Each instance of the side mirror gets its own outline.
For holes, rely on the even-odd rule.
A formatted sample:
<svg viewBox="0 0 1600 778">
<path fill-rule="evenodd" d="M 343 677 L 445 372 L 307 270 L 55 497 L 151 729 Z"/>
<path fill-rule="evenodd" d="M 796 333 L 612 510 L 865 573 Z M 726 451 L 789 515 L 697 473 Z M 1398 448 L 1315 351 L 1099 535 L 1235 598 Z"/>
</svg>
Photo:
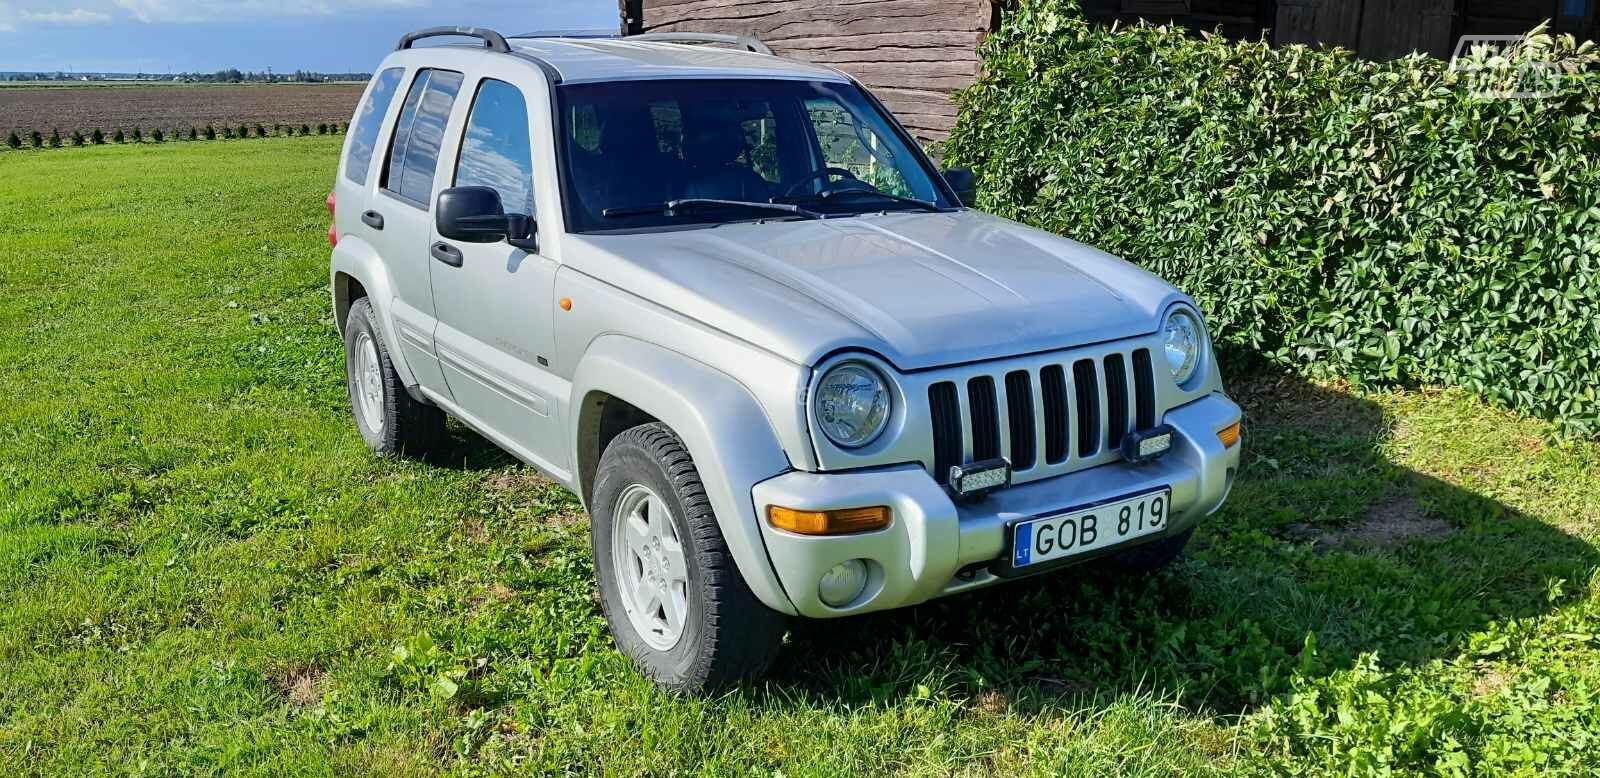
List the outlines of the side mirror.
<svg viewBox="0 0 1600 778">
<path fill-rule="evenodd" d="M 504 240 L 514 247 L 529 251 L 537 251 L 535 236 L 537 223 L 532 217 L 522 214 L 505 214 L 499 193 L 492 188 L 479 186 L 451 187 L 440 193 L 435 211 L 437 232 L 444 238 L 469 243 L 494 243 Z"/>
<path fill-rule="evenodd" d="M 944 171 L 943 175 L 946 181 L 955 191 L 958 198 L 964 206 L 971 207 L 975 206 L 977 199 L 977 183 L 976 176 L 973 170 L 969 168 L 952 168 Z"/>
</svg>

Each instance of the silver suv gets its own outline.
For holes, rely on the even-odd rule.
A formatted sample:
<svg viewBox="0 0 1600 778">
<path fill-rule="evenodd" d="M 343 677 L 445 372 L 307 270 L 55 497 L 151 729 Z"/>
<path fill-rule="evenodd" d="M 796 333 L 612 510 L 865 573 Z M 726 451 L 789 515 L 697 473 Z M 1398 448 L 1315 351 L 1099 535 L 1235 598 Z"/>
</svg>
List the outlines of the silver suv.
<svg viewBox="0 0 1600 778">
<path fill-rule="evenodd" d="M 452 416 L 579 495 L 588 510 L 602 606 L 619 647 L 663 687 L 697 692 L 761 673 L 776 656 L 788 617 L 830 618 L 900 607 L 1105 556 L 1114 570 L 1149 571 L 1177 557 L 1199 521 L 1224 501 L 1238 468 L 1240 409 L 1224 395 L 1203 320 L 1190 298 L 1141 268 L 1075 242 L 971 210 L 973 173 L 939 170 L 881 104 L 845 73 L 772 56 L 757 40 L 688 35 L 594 39 L 504 36 L 479 28 L 438 28 L 406 35 L 373 77 L 351 126 L 329 203 L 333 303 L 346 350 L 347 381 L 357 427 L 374 452 L 424 454 Z M 469 45 L 412 45 L 445 34 L 473 39 Z"/>
</svg>

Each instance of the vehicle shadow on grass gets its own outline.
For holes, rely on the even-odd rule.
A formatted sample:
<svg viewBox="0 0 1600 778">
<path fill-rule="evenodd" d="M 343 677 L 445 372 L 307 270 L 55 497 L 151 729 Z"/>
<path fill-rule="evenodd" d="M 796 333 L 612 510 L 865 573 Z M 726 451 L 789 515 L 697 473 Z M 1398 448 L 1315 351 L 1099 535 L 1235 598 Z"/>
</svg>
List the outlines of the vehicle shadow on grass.
<svg viewBox="0 0 1600 778">
<path fill-rule="evenodd" d="M 1319 677 L 1350 666 L 1361 653 L 1374 652 L 1388 665 L 1454 658 L 1464 650 L 1464 637 L 1498 620 L 1538 616 L 1560 604 L 1550 593 L 1557 580 L 1580 581 L 1600 560 L 1600 551 L 1574 536 L 1485 496 L 1397 465 L 1384 454 L 1398 432 L 1376 403 L 1279 374 L 1230 388 L 1246 410 L 1246 461 L 1228 504 L 1201 525 L 1186 557 L 1167 570 L 1141 579 L 1125 577 L 1100 563 L 897 611 L 835 621 L 798 623 L 771 679 L 774 702 L 824 698 L 853 704 L 902 700 L 923 685 L 941 685 L 972 695 L 979 704 L 1028 714 L 1138 691 L 1220 714 L 1241 713 L 1288 689 L 1291 677 Z"/>
</svg>

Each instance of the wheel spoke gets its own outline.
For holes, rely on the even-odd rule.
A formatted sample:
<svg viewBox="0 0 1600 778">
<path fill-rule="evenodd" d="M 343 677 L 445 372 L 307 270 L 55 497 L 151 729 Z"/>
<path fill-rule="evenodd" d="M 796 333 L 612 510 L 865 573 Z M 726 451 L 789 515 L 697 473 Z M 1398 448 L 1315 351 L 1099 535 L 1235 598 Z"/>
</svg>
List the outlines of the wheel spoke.
<svg viewBox="0 0 1600 778">
<path fill-rule="evenodd" d="M 683 627 L 683 615 L 686 608 L 682 598 L 677 591 L 678 587 L 669 583 L 664 591 L 659 594 L 662 609 L 669 633 L 675 634 Z"/>
<path fill-rule="evenodd" d="M 663 539 L 662 544 L 662 549 L 664 553 L 664 568 L 661 573 L 668 582 L 687 582 L 687 567 L 684 549 L 677 539 Z"/>
<path fill-rule="evenodd" d="M 625 518 L 625 538 L 630 551 L 642 558 L 647 558 L 651 539 L 651 534 L 648 526 L 643 518 L 636 513 Z"/>
<path fill-rule="evenodd" d="M 657 538 L 670 536 L 671 516 L 664 504 L 652 494 L 645 503 L 649 523 L 650 535 Z"/>
</svg>

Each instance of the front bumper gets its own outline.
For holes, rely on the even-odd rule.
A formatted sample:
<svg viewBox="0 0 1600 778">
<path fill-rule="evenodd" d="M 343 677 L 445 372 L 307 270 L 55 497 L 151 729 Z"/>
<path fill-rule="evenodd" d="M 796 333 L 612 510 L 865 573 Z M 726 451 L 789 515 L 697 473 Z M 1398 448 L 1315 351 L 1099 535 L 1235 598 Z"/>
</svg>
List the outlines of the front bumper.
<svg viewBox="0 0 1600 778">
<path fill-rule="evenodd" d="M 1007 526 L 1014 521 L 1057 512 L 1163 486 L 1171 487 L 1173 517 L 1164 533 L 1139 538 L 1140 544 L 1182 532 L 1222 505 L 1238 470 L 1240 444 L 1224 448 L 1216 432 L 1241 419 L 1239 407 L 1219 392 L 1167 412 L 1162 420 L 1176 431 L 1173 448 L 1154 462 L 1110 464 L 1006 488 L 973 505 L 959 505 L 917 464 L 838 473 L 789 472 L 754 485 L 752 495 L 770 559 L 788 597 L 803 617 L 826 618 L 902 607 L 947 594 L 1004 581 L 991 569 L 1007 557 Z M 893 516 L 889 528 L 869 533 L 824 537 L 800 535 L 771 527 L 764 519 L 770 505 L 816 511 L 887 504 Z M 868 560 L 868 582 L 861 596 L 844 607 L 830 607 L 818 597 L 818 582 L 831 567 L 851 559 Z"/>
</svg>

